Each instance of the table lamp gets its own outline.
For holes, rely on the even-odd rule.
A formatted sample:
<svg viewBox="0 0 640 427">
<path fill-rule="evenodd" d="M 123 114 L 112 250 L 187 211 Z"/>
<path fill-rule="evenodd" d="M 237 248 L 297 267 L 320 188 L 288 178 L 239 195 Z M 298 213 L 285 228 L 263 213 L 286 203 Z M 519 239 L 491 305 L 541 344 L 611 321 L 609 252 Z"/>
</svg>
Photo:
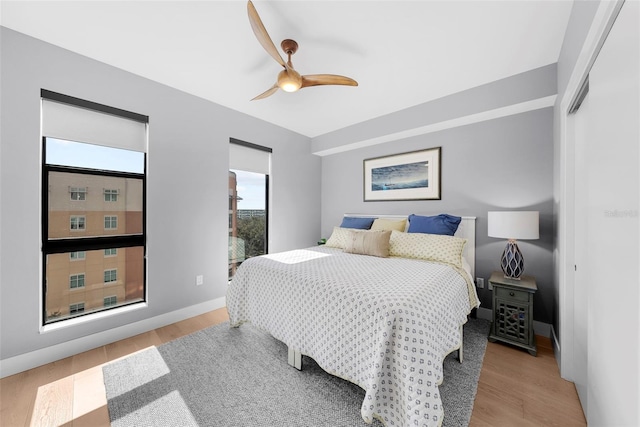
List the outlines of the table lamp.
<svg viewBox="0 0 640 427">
<path fill-rule="evenodd" d="M 501 267 L 505 277 L 512 279 L 519 280 L 524 271 L 524 260 L 515 240 L 539 239 L 539 211 L 494 211 L 488 213 L 488 236 L 496 238 L 507 238 L 508 242 L 501 259 Z"/>
</svg>

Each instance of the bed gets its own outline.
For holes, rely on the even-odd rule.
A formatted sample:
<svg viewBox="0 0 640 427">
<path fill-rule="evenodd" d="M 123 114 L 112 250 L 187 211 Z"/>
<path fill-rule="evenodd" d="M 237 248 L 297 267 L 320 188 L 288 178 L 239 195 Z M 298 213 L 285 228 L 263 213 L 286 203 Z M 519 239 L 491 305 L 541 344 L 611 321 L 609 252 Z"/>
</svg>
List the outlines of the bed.
<svg viewBox="0 0 640 427">
<path fill-rule="evenodd" d="M 437 385 L 442 383 L 443 361 L 447 354 L 458 349 L 461 357 L 462 328 L 471 310 L 480 305 L 473 283 L 475 256 L 475 217 L 463 217 L 454 237 L 440 238 L 427 235 L 418 239 L 433 239 L 448 250 L 461 250 L 453 259 L 461 258 L 461 262 L 444 262 L 450 259 L 414 259 L 413 245 L 405 255 L 401 252 L 405 241 L 418 238 L 416 234 L 392 231 L 389 238 L 392 256 L 382 257 L 350 252 L 340 247 L 319 246 L 251 258 L 242 264 L 231 281 L 227 295 L 227 304 L 231 326 L 237 327 L 246 321 L 266 331 L 289 346 L 289 363 L 301 369 L 301 354 L 312 357 L 325 371 L 359 385 L 366 391 L 360 412 L 365 422 L 371 423 L 375 417 L 388 426 L 440 426 L 444 415 Z M 390 220 L 397 217 L 377 215 Z"/>
</svg>

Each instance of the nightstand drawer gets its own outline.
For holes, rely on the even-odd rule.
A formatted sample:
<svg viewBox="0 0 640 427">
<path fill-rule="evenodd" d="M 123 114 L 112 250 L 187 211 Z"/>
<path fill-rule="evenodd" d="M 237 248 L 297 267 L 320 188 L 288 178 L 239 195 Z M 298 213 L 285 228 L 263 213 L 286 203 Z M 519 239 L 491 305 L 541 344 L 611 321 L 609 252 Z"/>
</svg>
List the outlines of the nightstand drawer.
<svg viewBox="0 0 640 427">
<path fill-rule="evenodd" d="M 529 300 L 531 293 L 526 291 L 522 291 L 500 287 L 495 287 L 494 289 L 497 298 L 506 299 L 516 300 L 518 301 L 529 302 Z"/>
</svg>

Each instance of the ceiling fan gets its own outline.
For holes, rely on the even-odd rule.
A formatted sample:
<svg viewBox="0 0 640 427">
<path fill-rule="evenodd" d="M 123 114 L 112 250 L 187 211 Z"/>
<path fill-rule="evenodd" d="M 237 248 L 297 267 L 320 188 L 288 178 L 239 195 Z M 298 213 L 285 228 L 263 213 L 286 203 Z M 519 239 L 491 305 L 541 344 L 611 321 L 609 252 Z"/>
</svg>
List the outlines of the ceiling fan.
<svg viewBox="0 0 640 427">
<path fill-rule="evenodd" d="M 290 39 L 286 39 L 281 42 L 281 47 L 288 57 L 287 63 L 284 61 L 267 32 L 251 0 L 249 0 L 247 5 L 249 20 L 254 33 L 262 46 L 284 69 L 278 75 L 276 83 L 266 91 L 251 100 L 263 99 L 273 94 L 279 89 L 289 92 L 294 92 L 302 88 L 321 85 L 336 85 L 359 86 L 355 80 L 344 76 L 329 74 L 301 75 L 294 69 L 291 60 L 291 56 L 298 50 L 298 45 L 296 41 Z"/>
</svg>

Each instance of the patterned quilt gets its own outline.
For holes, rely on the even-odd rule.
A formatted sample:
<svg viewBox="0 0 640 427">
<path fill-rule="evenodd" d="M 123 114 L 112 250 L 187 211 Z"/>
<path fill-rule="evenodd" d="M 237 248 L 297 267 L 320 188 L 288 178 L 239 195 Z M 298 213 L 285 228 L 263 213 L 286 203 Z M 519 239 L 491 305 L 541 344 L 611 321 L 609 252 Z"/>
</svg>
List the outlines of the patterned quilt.
<svg viewBox="0 0 640 427">
<path fill-rule="evenodd" d="M 382 258 L 344 253 L 341 249 L 320 246 L 246 259 L 236 273 L 227 292 L 227 306 L 232 327 L 248 322 L 266 331 L 292 348 L 312 358 L 326 371 L 356 384 L 366 391 L 361 410 L 362 418 L 370 424 L 375 416 L 387 426 L 440 426 L 443 418 L 443 410 L 438 388 L 443 380 L 443 360 L 447 354 L 461 346 L 460 325 L 464 324 L 471 309 L 478 305 L 475 289 L 468 279 L 448 265 L 402 258 Z"/>
</svg>

